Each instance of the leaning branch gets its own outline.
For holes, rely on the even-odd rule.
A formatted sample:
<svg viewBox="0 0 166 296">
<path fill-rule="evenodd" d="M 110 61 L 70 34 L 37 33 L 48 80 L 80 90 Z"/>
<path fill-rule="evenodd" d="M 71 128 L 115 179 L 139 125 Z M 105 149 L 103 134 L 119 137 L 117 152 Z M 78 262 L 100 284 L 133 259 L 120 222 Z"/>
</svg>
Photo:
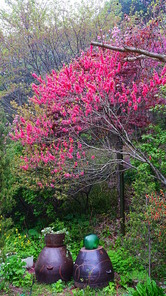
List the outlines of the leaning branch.
<svg viewBox="0 0 166 296">
<path fill-rule="evenodd" d="M 125 47 L 118 47 L 107 44 L 97 42 L 93 41 L 91 41 L 91 45 L 96 46 L 97 46 L 108 49 L 115 51 L 122 52 L 128 52 L 137 53 L 141 55 L 146 56 L 151 58 L 156 59 L 162 62 L 166 62 L 166 55 L 152 52 L 150 52 L 146 50 L 141 49 L 133 47 L 123 46 Z"/>
</svg>

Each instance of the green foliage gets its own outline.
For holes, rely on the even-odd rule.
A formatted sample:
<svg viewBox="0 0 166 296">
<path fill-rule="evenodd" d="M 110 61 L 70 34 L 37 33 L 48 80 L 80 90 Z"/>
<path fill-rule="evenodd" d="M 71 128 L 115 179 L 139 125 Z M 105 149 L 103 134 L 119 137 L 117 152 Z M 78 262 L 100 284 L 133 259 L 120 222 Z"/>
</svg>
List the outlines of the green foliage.
<svg viewBox="0 0 166 296">
<path fill-rule="evenodd" d="M 11 173 L 10 162 L 13 156 L 13 154 L 10 148 L 10 142 L 7 135 L 8 135 L 9 129 L 9 124 L 6 117 L 1 105 L 0 106 L 0 214 L 4 214 L 7 210 L 10 211 L 14 202 L 12 196 L 12 192 L 15 189 L 11 189 L 12 186 L 14 182 L 14 179 Z"/>
<path fill-rule="evenodd" d="M 130 288 L 126 289 L 130 292 L 129 293 L 125 295 L 128 296 L 126 295 L 131 296 L 163 296 L 165 295 L 163 289 L 157 286 L 156 282 L 148 277 L 146 282 L 144 283 L 139 283 L 137 284 L 136 289 Z"/>
<path fill-rule="evenodd" d="M 155 166 L 157 168 L 164 174 L 162 175 L 166 175 L 166 158 L 165 151 L 166 135 L 166 131 L 164 127 L 164 129 L 158 125 L 157 126 L 151 125 L 149 127 L 148 133 L 142 136 L 142 140 L 144 141 L 141 145 L 141 150 L 147 153 L 147 154 L 151 161 Z"/>
<path fill-rule="evenodd" d="M 148 8 L 148 4 L 149 5 L 151 1 L 146 1 L 130 0 L 121 0 L 119 1 L 122 6 L 122 11 L 125 16 L 126 14 L 132 16 L 135 14 L 139 16 L 142 15 L 144 15 L 145 17 Z"/>
<path fill-rule="evenodd" d="M 11 283 L 15 286 L 17 287 L 30 286 L 32 283 L 32 275 L 27 272 L 26 271 L 24 267 L 25 266 L 25 262 L 22 262 L 20 258 L 16 255 L 13 255 L 9 257 L 1 264 L 0 271 L 0 275 L 2 279 L 2 280 L 0 283 L 0 289 L 6 289 L 8 288 L 8 284 Z"/>
<path fill-rule="evenodd" d="M 74 290 L 73 291 L 73 295 L 75 296 L 79 295 L 77 296 L 90 296 L 88 295 L 95 296 L 96 294 L 96 293 L 95 289 L 91 288 L 88 286 L 83 289 L 78 289 L 78 288 Z M 100 295 L 100 291 L 99 294 L 97 295 Z"/>
<path fill-rule="evenodd" d="M 80 215 L 74 214 L 76 215 L 72 215 L 64 217 L 64 223 L 67 227 L 71 236 L 71 239 L 73 239 L 76 241 L 80 241 L 81 237 L 83 239 L 86 234 L 93 232 L 96 219 L 92 220 L 90 215 Z"/>
<path fill-rule="evenodd" d="M 131 254 L 134 256 L 143 263 L 145 267 L 148 266 L 148 262 L 147 243 L 147 232 L 148 232 L 146 223 L 143 222 L 145 218 L 143 213 L 135 212 L 137 211 L 133 210 L 127 216 L 126 231 L 126 235 L 123 239 L 123 244 L 126 249 L 130 250 Z"/>
<path fill-rule="evenodd" d="M 158 274 L 158 278 L 162 278 L 165 274 L 164 267 L 165 264 L 164 261 L 165 247 L 164 249 L 165 239 L 164 229 L 165 221 L 165 216 L 161 207 L 165 199 L 164 194 L 160 196 L 160 192 L 159 195 L 153 194 L 153 202 L 148 204 L 147 196 L 152 197 L 152 192 L 156 192 L 158 188 L 158 184 L 155 183 L 153 177 L 150 176 L 148 172 L 149 168 L 143 169 L 142 164 L 138 168 L 138 172 L 137 177 L 132 184 L 134 189 L 134 195 L 130 206 L 130 210 L 126 217 L 126 235 L 123 239 L 123 246 L 129 250 L 131 254 L 137 258 L 143 264 L 146 269 L 148 269 L 149 261 L 149 255 L 151 255 L 151 266 L 153 266 L 152 270 L 151 268 L 152 275 Z M 150 240 L 151 249 L 149 254 L 149 238 Z"/>
<path fill-rule="evenodd" d="M 34 260 L 36 261 L 38 257 L 39 254 L 44 246 L 44 240 L 39 234 L 39 232 L 37 236 L 37 231 L 33 230 L 34 231 L 30 230 L 29 232 L 25 233 L 19 233 L 17 228 L 12 231 L 14 232 L 5 236 L 5 245 L 2 250 L 4 256 L 8 253 L 17 253 L 17 255 L 21 258 L 25 258 L 29 256 L 33 256 Z"/>
<path fill-rule="evenodd" d="M 16 204 L 13 208 L 12 214 L 13 218 L 14 221 L 18 228 L 22 228 L 23 223 L 29 228 L 33 227 L 38 225 L 39 230 L 40 230 L 46 226 L 54 220 L 55 216 L 56 207 L 57 201 L 52 190 L 48 189 L 49 190 L 34 190 L 21 184 L 21 182 L 17 185 L 20 187 L 16 197 L 15 196 Z"/>
<path fill-rule="evenodd" d="M 122 240 L 124 248 L 128 249 L 133 256 L 139 261 L 140 261 L 144 268 L 148 270 L 149 262 L 149 255 L 151 258 L 151 273 L 153 277 L 156 273 L 159 278 L 163 278 L 165 274 L 164 262 L 165 252 L 164 244 L 165 246 L 165 233 L 164 235 L 165 230 L 161 226 L 165 227 L 165 218 L 161 216 L 157 218 L 154 218 L 158 216 L 151 217 L 151 212 L 153 215 L 154 210 L 151 205 L 146 205 L 142 203 L 142 210 L 137 200 L 133 200 L 132 205 L 132 211 L 127 215 L 126 220 L 127 220 L 126 227 L 126 236 Z M 150 255 L 149 252 L 149 240 L 150 242 Z M 144 203 L 146 202 L 144 199 Z"/>
<path fill-rule="evenodd" d="M 107 182 L 102 182 L 104 183 L 93 185 L 91 189 L 90 189 L 88 193 L 85 191 L 80 191 L 77 195 L 71 196 L 63 201 L 61 208 L 59 210 L 63 211 L 64 214 L 69 217 L 71 215 L 75 215 L 76 212 L 82 215 L 82 214 L 86 213 L 87 214 L 92 214 L 93 212 L 93 215 L 98 214 L 109 213 L 109 214 L 112 218 L 116 217 L 117 213 L 117 193 L 115 189 L 110 189 Z"/>
<path fill-rule="evenodd" d="M 118 290 L 119 295 L 123 295 L 122 294 L 126 288 L 129 294 L 128 286 L 135 286 L 139 282 L 141 283 L 147 280 L 147 274 L 137 257 L 131 256 L 131 252 L 119 246 L 121 240 L 117 240 L 114 250 L 108 250 L 107 252 L 112 262 L 115 274 L 115 282 L 110 282 L 107 287 L 100 289 L 95 289 L 88 286 L 83 289 L 74 288 L 74 283 L 73 281 L 65 283 L 60 280 L 54 284 L 48 285 L 43 285 L 35 282 L 33 286 L 32 285 L 32 278 L 27 274 L 22 277 L 25 282 L 17 281 L 16 284 L 20 286 L 24 285 L 25 296 L 30 291 L 30 287 L 32 286 L 32 295 L 55 295 L 64 293 L 69 296 L 72 289 L 73 295 L 95 295 L 116 295 Z M 65 227 L 69 232 L 66 238 L 67 249 L 69 249 L 72 255 L 74 261 L 75 261 L 80 249 L 83 245 L 83 236 L 89 233 L 94 232 L 96 224 L 101 223 L 97 219 L 90 221 L 87 215 L 74 217 L 69 216 L 68 219 L 60 220 L 58 217 L 50 227 L 54 226 L 56 230 L 63 229 Z M 3 250 L 4 254 L 14 251 L 18 253 L 13 257 L 22 258 L 33 254 L 36 260 L 38 255 L 45 244 L 43 240 L 43 237 L 41 238 L 37 229 L 33 228 L 26 233 L 19 233 L 17 229 L 9 236 L 7 236 L 5 241 L 6 245 Z"/>
<path fill-rule="evenodd" d="M 150 194 L 152 192 L 159 191 L 160 185 L 155 178 L 151 168 L 148 162 L 151 162 L 154 167 L 166 177 L 166 158 L 165 151 L 166 135 L 165 124 L 163 124 L 164 119 L 157 120 L 157 116 L 161 113 L 158 111 L 154 113 L 155 119 L 153 119 L 157 121 L 158 125 L 149 125 L 146 131 L 146 134 L 143 134 L 140 140 L 137 144 L 138 148 L 146 155 L 147 159 L 147 163 L 140 163 L 139 161 L 131 160 L 132 164 L 136 167 L 136 170 L 131 172 L 130 171 L 126 172 L 125 176 L 125 180 L 130 182 L 128 183 L 134 187 L 135 193 L 136 198 L 139 198 L 139 203 L 142 207 L 142 202 L 146 194 Z"/>
<path fill-rule="evenodd" d="M 20 221 L 21 226 L 25 220 L 25 212 L 29 212 L 26 207 L 26 203 L 22 197 L 21 187 L 23 186 L 23 182 L 19 179 L 17 174 L 17 170 L 15 169 L 16 163 L 15 164 L 16 156 L 20 157 L 22 150 L 20 143 L 11 142 L 8 135 L 10 128 L 10 124 L 7 119 L 2 108 L 0 110 L 0 213 L 3 217 L 3 227 L 0 227 L 2 230 L 2 234 L 6 232 L 9 225 L 11 226 L 12 222 Z"/>
<path fill-rule="evenodd" d="M 54 283 L 51 285 L 53 294 L 55 291 L 55 293 L 59 293 L 63 292 L 63 291 L 65 287 L 65 283 L 60 279 L 55 283 Z"/>
<path fill-rule="evenodd" d="M 124 248 L 121 247 L 115 250 L 109 250 L 108 253 L 112 263 L 114 271 L 118 273 L 119 274 L 124 275 L 125 273 L 125 276 L 127 272 L 132 272 L 136 270 L 140 271 L 144 270 L 143 266 L 141 265 L 135 257 L 129 255 L 129 251 L 124 249 Z"/>
<path fill-rule="evenodd" d="M 66 230 L 64 221 L 62 221 L 58 218 L 56 218 L 55 221 L 49 224 L 49 228 L 50 226 L 54 232 L 58 232 L 63 230 L 66 234 Z"/>
<path fill-rule="evenodd" d="M 7 121 L 3 115 L 2 118 L 2 123 L 0 120 L 0 133 L 1 137 L 0 142 L 0 214 L 7 218 L 10 216 L 16 226 L 20 229 L 24 227 L 30 228 L 37 224 L 37 223 L 41 225 L 40 227 L 44 227 L 54 219 L 56 209 L 60 203 L 57 199 L 57 195 L 61 192 L 56 193 L 55 190 L 47 189 L 39 190 L 38 186 L 36 189 L 36 180 L 32 174 L 28 177 L 32 180 L 30 182 L 27 175 L 26 177 L 19 171 L 20 163 L 20 158 L 22 155 L 22 148 L 19 143 L 11 142 L 7 135 L 9 130 Z M 34 188 L 31 183 L 35 184 Z"/>
<path fill-rule="evenodd" d="M 53 296 L 51 295 L 56 295 L 56 293 L 53 293 L 52 290 L 51 285 L 40 283 L 39 283 L 36 281 L 34 281 L 33 286 L 31 288 L 31 294 L 29 294 L 35 296 L 44 295 L 48 295 Z M 29 292 L 30 289 L 28 289 L 28 291 L 26 289 L 25 291 L 25 295 L 28 295 L 28 293 L 26 292 Z"/>
<path fill-rule="evenodd" d="M 134 161 L 133 164 L 138 168 L 131 176 L 131 172 L 127 172 L 125 177 L 127 182 L 129 182 L 129 186 L 133 188 L 132 200 L 131 200 L 129 212 L 126 216 L 126 235 L 123 239 L 123 246 L 129 250 L 132 255 L 139 259 L 146 269 L 148 269 L 149 261 L 149 256 L 151 256 L 151 270 L 153 277 L 156 273 L 160 279 L 165 275 L 164 266 L 164 256 L 165 252 L 163 247 L 165 242 L 163 238 L 164 235 L 163 228 L 165 224 L 165 217 L 162 213 L 163 213 L 161 206 L 165 199 L 164 193 L 160 189 L 160 185 L 153 176 L 151 169 L 148 163 L 141 163 Z M 142 137 L 138 145 L 141 150 L 147 155 L 147 159 L 164 175 L 166 175 L 166 159 L 165 154 L 166 132 L 164 127 L 163 129 L 163 120 L 156 117 L 157 126 L 150 125 L 146 133 Z M 153 202 L 148 203 L 149 197 L 152 197 Z M 159 115 L 159 110 L 156 110 L 155 116 Z M 149 252 L 149 239 L 150 241 L 150 255 Z"/>
<path fill-rule="evenodd" d="M 115 219 L 117 212 L 117 193 L 115 189 L 110 190 L 107 183 L 105 182 L 106 183 L 95 185 L 93 186 L 89 196 L 89 198 L 90 208 L 94 211 L 92 212 L 101 213 L 107 213 L 109 212 L 113 219 L 114 217 Z"/>
<path fill-rule="evenodd" d="M 107 287 L 103 288 L 103 295 L 117 295 L 115 294 L 116 292 L 116 287 L 114 282 L 109 282 L 109 285 Z"/>
<path fill-rule="evenodd" d="M 120 20 L 121 8 L 118 0 L 108 1 L 104 7 L 100 3 L 93 0 L 87 1 L 81 1 L 79 5 L 71 1 L 63 2 L 55 1 L 50 5 L 45 5 L 45 3 L 34 0 L 22 1 L 7 1 L 6 9 L 1 9 L 0 20 L 3 25 L 0 32 L 1 60 L 0 85 L 0 97 L 2 97 L 7 111 L 11 113 L 10 100 L 16 100 L 20 105 L 26 101 L 28 96 L 32 96 L 30 85 L 33 81 L 31 73 L 35 72 L 42 76 L 46 73 L 50 73 L 52 69 L 60 70 L 64 63 L 68 63 L 74 56 L 79 55 L 81 51 L 86 49 L 92 39 L 96 39 L 99 31 L 102 27 L 104 33 L 108 33 L 109 29 L 113 27 Z M 34 53 L 34 45 L 35 47 L 35 56 Z"/>
<path fill-rule="evenodd" d="M 64 218 L 64 223 L 69 233 L 66 237 L 65 240 L 66 243 L 68 248 L 72 255 L 74 262 L 75 260 L 81 247 L 83 247 L 83 239 L 86 235 L 94 232 L 94 226 L 93 221 L 91 222 L 89 216 L 85 215 L 78 216 L 78 215 L 74 217 L 73 215 L 69 215 L 65 217 Z"/>
<path fill-rule="evenodd" d="M 144 271 L 143 271 L 134 270 L 130 272 L 126 271 L 126 274 L 122 275 L 120 275 L 120 280 L 119 284 L 126 289 L 129 288 L 127 287 L 133 285 L 134 287 L 135 283 L 141 282 L 147 279 L 148 276 L 146 272 Z"/>
<path fill-rule="evenodd" d="M 0 218 L 0 248 L 3 247 L 5 240 L 5 236 L 9 234 L 7 233 L 10 233 L 10 229 L 13 224 L 13 222 L 11 218 L 5 218 L 5 217 L 1 215 Z"/>
</svg>

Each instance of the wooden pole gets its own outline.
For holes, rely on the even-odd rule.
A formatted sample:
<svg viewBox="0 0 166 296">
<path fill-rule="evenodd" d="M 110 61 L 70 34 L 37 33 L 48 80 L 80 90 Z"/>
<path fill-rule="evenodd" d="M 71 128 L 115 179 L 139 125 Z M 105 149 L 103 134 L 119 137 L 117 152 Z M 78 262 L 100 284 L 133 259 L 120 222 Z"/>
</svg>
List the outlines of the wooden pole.
<svg viewBox="0 0 166 296">
<path fill-rule="evenodd" d="M 125 235 L 125 205 L 124 188 L 125 188 L 124 181 L 124 176 L 123 159 L 123 153 L 122 155 L 123 148 L 123 144 L 120 138 L 119 137 L 117 144 L 118 151 L 117 154 L 117 168 L 118 186 L 118 195 L 120 211 L 120 218 L 121 234 L 124 235 Z"/>
</svg>

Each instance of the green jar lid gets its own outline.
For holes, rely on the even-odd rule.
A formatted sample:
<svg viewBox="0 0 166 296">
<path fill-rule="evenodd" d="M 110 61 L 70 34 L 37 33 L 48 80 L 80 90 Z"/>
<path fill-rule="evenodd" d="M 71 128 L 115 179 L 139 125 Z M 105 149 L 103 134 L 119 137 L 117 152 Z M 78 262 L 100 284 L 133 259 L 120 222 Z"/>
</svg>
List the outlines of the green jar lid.
<svg viewBox="0 0 166 296">
<path fill-rule="evenodd" d="M 98 248 L 99 243 L 99 239 L 97 235 L 93 234 L 91 234 L 84 237 L 84 245 L 85 249 L 91 250 L 94 249 Z"/>
</svg>

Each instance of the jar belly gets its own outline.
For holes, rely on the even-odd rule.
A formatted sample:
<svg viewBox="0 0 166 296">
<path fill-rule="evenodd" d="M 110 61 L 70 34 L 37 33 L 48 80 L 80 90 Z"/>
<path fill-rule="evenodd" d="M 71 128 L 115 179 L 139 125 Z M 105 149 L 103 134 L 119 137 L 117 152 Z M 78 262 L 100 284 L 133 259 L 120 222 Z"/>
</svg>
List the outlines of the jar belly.
<svg viewBox="0 0 166 296">
<path fill-rule="evenodd" d="M 73 273 L 75 285 L 76 287 L 83 288 L 87 286 L 88 285 L 91 287 L 103 287 L 108 285 L 109 281 L 113 281 L 114 277 L 114 273 L 113 269 L 112 264 L 108 255 L 104 249 L 102 249 L 104 248 L 100 246 L 96 249 L 92 250 L 88 250 L 84 248 L 81 249 L 77 257 L 76 261 L 74 265 L 74 269 Z"/>
<path fill-rule="evenodd" d="M 35 266 L 35 272 L 37 281 L 43 283 L 49 283 L 47 284 L 53 283 L 59 280 L 60 279 L 67 281 L 71 278 L 73 270 L 73 263 L 72 258 L 69 252 L 69 251 L 66 250 L 66 246 L 63 246 L 59 247 L 55 247 L 57 248 L 51 247 L 44 247 L 39 256 Z"/>
</svg>

